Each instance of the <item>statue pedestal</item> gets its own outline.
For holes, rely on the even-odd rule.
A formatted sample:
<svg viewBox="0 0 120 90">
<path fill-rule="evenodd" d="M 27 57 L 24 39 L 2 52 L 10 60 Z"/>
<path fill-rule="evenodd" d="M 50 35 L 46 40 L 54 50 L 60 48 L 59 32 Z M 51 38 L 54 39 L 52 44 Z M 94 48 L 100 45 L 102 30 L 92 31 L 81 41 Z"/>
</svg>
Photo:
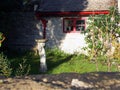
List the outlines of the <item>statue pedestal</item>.
<svg viewBox="0 0 120 90">
<path fill-rule="evenodd" d="M 47 70 L 46 57 L 45 48 L 44 50 L 45 42 L 48 40 L 44 39 L 38 39 L 40 40 L 36 40 L 36 41 L 38 45 L 37 49 L 38 49 L 39 54 L 40 58 L 40 71 L 42 72 L 46 72 Z"/>
</svg>

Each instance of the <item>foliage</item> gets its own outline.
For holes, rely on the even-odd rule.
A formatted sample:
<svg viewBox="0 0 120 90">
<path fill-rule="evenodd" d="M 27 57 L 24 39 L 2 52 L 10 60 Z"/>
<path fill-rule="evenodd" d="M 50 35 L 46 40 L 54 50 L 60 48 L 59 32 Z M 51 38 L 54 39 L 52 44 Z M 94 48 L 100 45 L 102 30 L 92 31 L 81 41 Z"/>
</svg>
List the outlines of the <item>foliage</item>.
<svg viewBox="0 0 120 90">
<path fill-rule="evenodd" d="M 7 77 L 11 75 L 12 71 L 12 68 L 10 68 L 10 62 L 9 62 L 7 57 L 2 53 L 0 53 L 0 75 L 3 75 Z"/>
<path fill-rule="evenodd" d="M 2 43 L 5 39 L 5 37 L 3 33 L 1 31 L 0 33 L 0 48 L 2 44 Z"/>
<path fill-rule="evenodd" d="M 10 51 L 6 51 L 5 54 L 7 55 L 8 59 L 12 64 L 11 65 L 12 70 L 13 68 L 12 72 L 12 76 L 22 76 L 30 74 L 38 74 L 39 72 L 39 56 L 34 54 L 34 52 L 28 51 L 23 51 L 25 52 L 21 51 L 22 52 L 18 51 L 15 51 L 17 50 L 13 51 L 9 50 Z"/>
<path fill-rule="evenodd" d="M 18 76 L 28 75 L 30 71 L 30 64 L 25 63 L 27 62 L 27 59 L 24 59 L 24 57 L 21 63 L 19 63 L 19 66 L 16 70 L 16 71 L 15 75 Z"/>
<path fill-rule="evenodd" d="M 114 62 L 117 62 L 115 63 L 118 68 L 120 64 L 120 44 L 118 43 L 114 43 L 115 49 L 113 56 L 114 58 Z"/>
<path fill-rule="evenodd" d="M 68 54 L 67 54 L 63 52 L 56 48 L 52 49 L 46 49 L 47 62 L 48 70 L 46 73 L 49 74 L 56 74 L 68 72 L 84 73 L 91 72 L 95 72 L 96 70 L 96 69 L 95 65 L 93 61 L 89 62 L 89 57 L 84 55 L 80 55 L 72 54 L 74 55 Z M 41 74 L 39 70 L 40 66 L 40 59 L 39 55 L 34 55 L 34 53 L 32 52 L 28 52 L 30 51 L 23 53 L 17 52 L 13 52 L 10 51 L 9 55 L 8 53 L 8 60 L 12 63 L 11 66 L 12 69 L 15 70 L 14 74 L 11 75 L 19 75 L 21 74 L 16 74 L 16 71 L 18 71 L 18 66 L 19 68 L 21 63 L 23 66 L 29 66 L 29 65 L 31 66 L 29 74 Z M 104 64 L 105 61 L 104 60 L 103 61 L 104 57 L 99 57 L 98 59 L 102 61 L 104 63 L 98 62 L 99 66 L 98 64 L 99 71 L 103 72 L 107 71 L 106 66 Z M 111 71 L 113 72 L 117 71 L 116 67 L 114 66 L 116 65 L 112 66 L 112 70 Z M 28 61 L 25 61 L 25 65 L 23 65 L 22 63 L 24 58 L 25 59 Z M 26 75 L 26 72 L 22 75 Z"/>
<path fill-rule="evenodd" d="M 120 53 L 118 52 L 114 52 L 114 49 L 117 49 L 117 46 L 113 46 L 116 44 L 113 45 L 113 43 L 117 43 L 118 45 L 118 40 L 117 42 L 119 35 L 120 37 L 120 28 L 119 24 L 120 20 L 120 17 L 118 13 L 116 8 L 115 7 L 111 7 L 110 9 L 110 13 L 107 15 L 95 15 L 90 17 L 89 20 L 89 25 L 86 31 L 86 37 L 85 39 L 88 44 L 88 51 L 90 56 L 90 60 L 94 60 L 96 63 L 96 67 L 97 71 L 99 70 L 98 67 L 98 58 L 102 56 L 107 58 L 103 58 L 105 59 L 108 66 L 108 71 L 110 71 L 111 63 L 114 62 L 114 58 L 115 58 L 113 54 L 116 53 Z"/>
</svg>

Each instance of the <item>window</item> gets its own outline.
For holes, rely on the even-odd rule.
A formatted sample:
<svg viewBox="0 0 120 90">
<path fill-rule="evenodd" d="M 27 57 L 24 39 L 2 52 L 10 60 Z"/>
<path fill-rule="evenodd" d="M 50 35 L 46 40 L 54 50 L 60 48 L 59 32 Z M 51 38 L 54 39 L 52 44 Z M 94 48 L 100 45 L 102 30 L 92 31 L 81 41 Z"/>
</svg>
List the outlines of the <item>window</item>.
<svg viewBox="0 0 120 90">
<path fill-rule="evenodd" d="M 85 29 L 86 23 L 85 22 L 85 18 L 64 18 L 63 23 L 63 30 L 65 33 L 70 32 L 83 32 Z"/>
</svg>

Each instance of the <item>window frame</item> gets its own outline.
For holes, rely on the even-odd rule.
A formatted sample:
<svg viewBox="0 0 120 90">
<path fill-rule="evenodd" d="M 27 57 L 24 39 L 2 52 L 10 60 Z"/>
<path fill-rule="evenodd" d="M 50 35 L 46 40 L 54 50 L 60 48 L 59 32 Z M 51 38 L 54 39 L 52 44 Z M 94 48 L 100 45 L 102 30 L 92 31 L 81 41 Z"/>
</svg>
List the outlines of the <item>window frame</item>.
<svg viewBox="0 0 120 90">
<path fill-rule="evenodd" d="M 63 18 L 63 32 L 66 33 L 78 33 L 83 32 L 81 30 L 79 31 L 76 30 L 76 25 L 77 27 L 76 21 L 79 20 L 84 20 L 85 22 L 85 24 L 83 25 L 81 24 L 80 26 L 84 26 L 85 30 L 86 28 L 86 17 L 81 17 L 79 18 Z M 73 25 L 70 26 L 74 26 L 73 27 L 72 31 L 68 31 L 64 28 L 67 27 L 65 25 L 65 21 L 68 20 L 73 20 Z"/>
</svg>

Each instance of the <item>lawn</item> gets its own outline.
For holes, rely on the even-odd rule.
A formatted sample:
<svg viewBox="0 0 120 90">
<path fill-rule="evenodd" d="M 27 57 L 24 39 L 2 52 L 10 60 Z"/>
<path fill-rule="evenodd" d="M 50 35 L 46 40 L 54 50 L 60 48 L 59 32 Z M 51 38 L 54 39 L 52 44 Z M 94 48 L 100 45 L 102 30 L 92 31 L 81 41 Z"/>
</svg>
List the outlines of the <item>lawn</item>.
<svg viewBox="0 0 120 90">
<path fill-rule="evenodd" d="M 60 51 L 57 49 L 46 49 L 47 59 L 47 61 L 48 71 L 45 73 L 50 74 L 56 74 L 68 72 L 85 73 L 92 72 L 96 72 L 96 66 L 94 62 L 89 61 L 89 57 L 81 54 L 81 55 L 74 54 L 72 55 L 63 53 L 65 52 Z M 26 67 L 22 67 L 25 69 L 23 70 L 27 69 L 28 64 L 29 65 L 31 66 L 29 74 L 41 74 L 40 71 L 39 65 L 40 65 L 39 59 L 39 55 L 34 55 L 34 53 L 32 52 L 26 52 L 22 53 L 14 52 L 9 52 L 11 53 L 7 53 L 7 57 L 11 64 L 11 68 L 13 69 L 13 76 L 15 73 L 17 69 L 18 71 L 17 67 L 18 69 L 21 63 L 22 63 L 24 64 L 21 65 L 26 66 Z M 107 70 L 107 69 L 106 65 L 99 63 L 99 71 L 102 72 L 106 72 Z M 116 71 L 115 65 L 114 67 L 113 65 L 112 71 Z M 23 63 L 24 62 L 25 59 L 26 61 L 27 62 Z"/>
</svg>

